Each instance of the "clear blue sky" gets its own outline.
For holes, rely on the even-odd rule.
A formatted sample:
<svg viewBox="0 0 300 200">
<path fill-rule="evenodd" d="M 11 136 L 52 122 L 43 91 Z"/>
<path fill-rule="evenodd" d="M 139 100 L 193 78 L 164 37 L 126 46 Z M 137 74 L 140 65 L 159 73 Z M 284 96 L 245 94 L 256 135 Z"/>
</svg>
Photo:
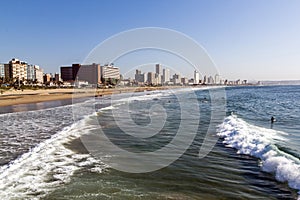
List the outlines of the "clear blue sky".
<svg viewBox="0 0 300 200">
<path fill-rule="evenodd" d="M 48 72 L 59 72 L 59 66 L 81 62 L 94 47 L 107 38 L 122 31 L 140 27 L 160 27 L 173 29 L 188 35 L 194 39 L 206 49 L 216 64 L 222 76 L 232 79 L 240 78 L 245 79 L 268 80 L 291 79 L 300 79 L 300 0 L 189 0 L 185 1 L 167 0 L 97 0 L 93 1 L 73 0 L 55 0 L 47 1 L 14 0 L 0 2 L 0 62 L 6 62 L 15 57 L 33 64 L 38 64 Z"/>
</svg>

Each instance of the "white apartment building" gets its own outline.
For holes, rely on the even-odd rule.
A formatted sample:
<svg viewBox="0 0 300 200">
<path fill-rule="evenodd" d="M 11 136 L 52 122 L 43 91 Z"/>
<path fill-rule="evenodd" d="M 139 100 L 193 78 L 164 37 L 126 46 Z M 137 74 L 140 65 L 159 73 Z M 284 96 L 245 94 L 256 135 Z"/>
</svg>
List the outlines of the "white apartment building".
<svg viewBox="0 0 300 200">
<path fill-rule="evenodd" d="M 0 78 L 4 78 L 5 76 L 5 64 L 0 63 Z"/>
<path fill-rule="evenodd" d="M 194 84 L 199 84 L 200 79 L 200 75 L 198 71 L 195 70 L 194 73 Z"/>
<path fill-rule="evenodd" d="M 38 65 L 34 65 L 34 70 L 35 68 L 34 72 L 35 70 L 35 78 L 38 84 L 39 83 L 43 83 L 43 69 L 41 69 Z"/>
<path fill-rule="evenodd" d="M 18 78 L 21 80 L 26 80 L 27 78 L 27 68 L 28 64 L 27 63 L 14 58 L 9 62 L 7 69 L 6 70 L 6 76 L 13 79 Z"/>
<path fill-rule="evenodd" d="M 162 82 L 164 84 L 168 84 L 170 80 L 170 70 L 166 68 L 167 69 L 163 69 Z"/>
</svg>

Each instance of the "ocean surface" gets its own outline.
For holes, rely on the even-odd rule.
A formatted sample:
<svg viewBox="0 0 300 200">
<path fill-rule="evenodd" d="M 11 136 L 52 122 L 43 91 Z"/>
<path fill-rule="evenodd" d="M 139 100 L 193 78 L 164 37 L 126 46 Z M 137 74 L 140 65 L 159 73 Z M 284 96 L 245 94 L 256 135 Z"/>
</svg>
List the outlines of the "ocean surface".
<svg viewBox="0 0 300 200">
<path fill-rule="evenodd" d="M 190 88 L 160 91 L 150 91 L 122 94 L 86 99 L 80 102 L 52 102 L 1 108 L 0 125 L 0 199 L 300 199 L 300 86 L 249 86 L 245 87 L 231 87 L 212 89 L 200 89 Z M 213 90 L 221 91 L 224 96 L 214 96 Z M 272 116 L 276 117 L 276 122 L 270 122 Z M 225 103 L 223 107 L 218 105 Z"/>
</svg>

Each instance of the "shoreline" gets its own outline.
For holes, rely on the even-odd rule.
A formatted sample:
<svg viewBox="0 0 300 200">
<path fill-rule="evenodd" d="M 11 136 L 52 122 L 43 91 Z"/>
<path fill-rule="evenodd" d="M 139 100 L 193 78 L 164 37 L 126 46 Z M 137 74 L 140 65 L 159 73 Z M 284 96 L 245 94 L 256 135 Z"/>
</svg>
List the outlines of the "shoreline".
<svg viewBox="0 0 300 200">
<path fill-rule="evenodd" d="M 46 90 L 26 90 L 22 91 L 18 90 L 19 91 L 12 90 L 14 91 L 8 91 L 0 95 L 0 107 L 11 106 L 25 104 L 37 103 L 51 101 L 61 100 L 72 99 L 74 90 L 72 89 L 50 89 Z M 87 93 L 83 93 L 77 98 L 83 97 L 87 97 L 91 96 L 91 92 L 85 92 Z"/>
<path fill-rule="evenodd" d="M 30 104 L 44 102 L 61 100 L 86 98 L 91 97 L 98 97 L 115 94 L 135 92 L 139 92 L 159 90 L 173 89 L 182 88 L 186 88 L 181 86 L 161 87 L 129 87 L 101 89 L 96 89 L 98 90 L 88 88 L 78 89 L 72 89 L 68 88 L 60 89 L 49 89 L 29 90 L 31 89 L 20 91 L 22 90 L 11 90 L 7 91 L 0 95 L 0 107 L 4 107 L 25 104 Z"/>
</svg>

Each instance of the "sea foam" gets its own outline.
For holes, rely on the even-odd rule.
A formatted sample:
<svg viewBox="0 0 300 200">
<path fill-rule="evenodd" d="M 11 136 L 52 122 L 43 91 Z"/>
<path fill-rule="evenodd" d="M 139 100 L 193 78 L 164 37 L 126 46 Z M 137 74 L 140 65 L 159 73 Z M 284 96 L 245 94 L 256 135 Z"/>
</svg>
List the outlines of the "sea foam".
<svg viewBox="0 0 300 200">
<path fill-rule="evenodd" d="M 300 199 L 300 163 L 299 159 L 293 156 L 278 149 L 276 145 L 277 142 L 286 140 L 285 135 L 287 135 L 286 133 L 256 126 L 249 124 L 243 120 L 238 118 L 235 116 L 228 116 L 224 121 L 218 128 L 217 135 L 224 139 L 223 143 L 228 147 L 237 149 L 237 153 L 240 154 L 250 155 L 257 158 L 261 159 L 261 167 L 263 171 L 274 174 L 277 181 L 282 182 L 288 183 L 289 187 L 298 190 L 299 195 L 298 199 Z"/>
<path fill-rule="evenodd" d="M 88 154 L 79 154 L 74 152 L 66 147 L 65 144 L 82 135 L 88 132 L 89 128 L 94 128 L 86 124 L 88 116 L 80 121 L 75 123 L 59 132 L 30 150 L 30 151 L 24 154 L 17 159 L 4 166 L 0 167 L 0 199 L 38 199 L 46 195 L 60 185 L 70 181 L 70 178 L 75 171 L 87 166 L 92 167 L 90 171 L 92 172 L 101 173 L 107 166 L 103 163 L 93 158 Z"/>
</svg>

